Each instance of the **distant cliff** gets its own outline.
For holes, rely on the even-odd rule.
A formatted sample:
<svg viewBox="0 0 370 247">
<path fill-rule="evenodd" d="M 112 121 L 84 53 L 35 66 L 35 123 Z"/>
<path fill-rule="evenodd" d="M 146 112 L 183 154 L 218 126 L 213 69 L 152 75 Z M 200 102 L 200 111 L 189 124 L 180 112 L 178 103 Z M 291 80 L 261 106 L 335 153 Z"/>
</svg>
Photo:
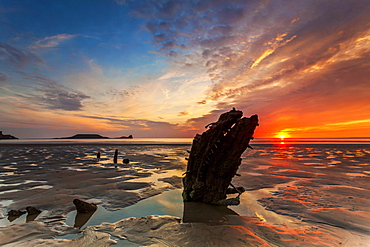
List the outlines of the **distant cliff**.
<svg viewBox="0 0 370 247">
<path fill-rule="evenodd" d="M 70 137 L 66 137 L 58 138 L 59 139 L 110 139 L 107 137 L 105 137 L 98 134 L 77 134 L 75 135 Z"/>
<path fill-rule="evenodd" d="M 0 139 L 18 139 L 18 138 L 11 135 L 5 135 L 1 132 L 3 131 L 0 131 Z"/>
</svg>

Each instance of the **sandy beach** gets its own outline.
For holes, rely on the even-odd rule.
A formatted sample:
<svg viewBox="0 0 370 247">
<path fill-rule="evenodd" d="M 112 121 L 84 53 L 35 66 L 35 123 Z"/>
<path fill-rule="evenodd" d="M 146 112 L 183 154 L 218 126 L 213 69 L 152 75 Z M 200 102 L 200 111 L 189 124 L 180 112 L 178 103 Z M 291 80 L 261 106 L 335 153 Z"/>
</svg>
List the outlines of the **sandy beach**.
<svg viewBox="0 0 370 247">
<path fill-rule="evenodd" d="M 107 144 L 49 145 L 25 145 L 1 145 L 0 152 L 1 185 L 0 190 L 0 245 L 5 246 L 215 246 L 370 246 L 370 149 L 369 145 L 253 145 L 254 149 L 246 151 L 242 156 L 243 160 L 238 172 L 241 176 L 235 177 L 233 183 L 237 186 L 242 186 L 247 190 L 241 196 L 241 204 L 237 206 L 215 206 L 197 203 L 183 203 L 181 196 L 183 175 L 190 145 L 111 145 Z M 99 207 L 95 213 L 83 215 L 76 213 L 72 200 L 76 198 L 94 203 Z M 25 210 L 28 205 L 43 210 L 39 215 L 23 215 L 17 218 L 6 216 L 10 210 Z M 118 164 L 112 163 L 115 149 L 119 151 Z M 124 158 L 130 159 L 129 165 L 121 163 Z M 99 151 L 102 158 L 96 158 Z"/>
</svg>

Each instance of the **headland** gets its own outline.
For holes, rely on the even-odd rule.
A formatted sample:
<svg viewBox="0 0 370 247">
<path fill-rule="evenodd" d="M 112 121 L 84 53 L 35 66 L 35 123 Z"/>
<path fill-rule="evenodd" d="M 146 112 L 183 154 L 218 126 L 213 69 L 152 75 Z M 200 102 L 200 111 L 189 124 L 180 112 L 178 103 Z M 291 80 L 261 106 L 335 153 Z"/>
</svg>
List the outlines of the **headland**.
<svg viewBox="0 0 370 247">
<path fill-rule="evenodd" d="M 0 131 L 0 139 L 19 139 L 17 137 L 10 135 L 5 135 L 1 132 L 3 131 Z"/>
</svg>

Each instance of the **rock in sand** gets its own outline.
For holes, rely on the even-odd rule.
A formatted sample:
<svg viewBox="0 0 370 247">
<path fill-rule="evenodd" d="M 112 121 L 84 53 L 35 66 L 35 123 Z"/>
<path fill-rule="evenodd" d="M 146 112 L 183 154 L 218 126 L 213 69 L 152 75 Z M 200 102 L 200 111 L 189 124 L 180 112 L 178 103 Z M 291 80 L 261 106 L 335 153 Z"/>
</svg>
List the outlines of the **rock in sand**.
<svg viewBox="0 0 370 247">
<path fill-rule="evenodd" d="M 97 210 L 97 206 L 93 203 L 89 203 L 78 199 L 74 199 L 73 202 L 76 207 L 77 212 L 82 213 L 88 213 L 93 212 Z"/>
</svg>

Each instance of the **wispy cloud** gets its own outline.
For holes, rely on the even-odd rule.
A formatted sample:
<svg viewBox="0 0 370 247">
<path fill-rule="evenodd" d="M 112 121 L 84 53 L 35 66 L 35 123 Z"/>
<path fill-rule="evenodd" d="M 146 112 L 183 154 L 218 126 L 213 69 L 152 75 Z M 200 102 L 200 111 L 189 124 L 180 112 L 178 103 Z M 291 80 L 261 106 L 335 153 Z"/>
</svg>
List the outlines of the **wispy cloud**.
<svg viewBox="0 0 370 247">
<path fill-rule="evenodd" d="M 17 67 L 23 67 L 27 65 L 34 64 L 40 64 L 44 63 L 42 59 L 33 53 L 28 51 L 24 51 L 20 49 L 18 49 L 8 44 L 2 43 L 0 43 L 0 60 L 4 60 L 9 62 L 13 64 Z"/>
<path fill-rule="evenodd" d="M 83 108 L 82 101 L 90 98 L 90 96 L 72 89 L 66 87 L 51 79 L 44 76 L 37 75 L 31 75 L 23 79 L 25 79 L 34 82 L 38 86 L 33 86 L 34 93 L 30 93 L 23 97 L 44 108 L 54 110 L 75 111 L 79 111 Z"/>
<path fill-rule="evenodd" d="M 289 134 L 287 135 L 297 136 L 297 133 L 301 137 L 311 137 L 317 133 L 325 132 L 327 137 L 338 137 L 338 132 L 343 133 L 345 137 L 367 137 L 368 135 L 363 133 L 363 129 L 370 129 L 370 119 L 363 119 L 359 120 L 344 122 L 330 123 L 326 124 L 312 125 L 301 127 L 285 128 L 280 131 Z"/>
<path fill-rule="evenodd" d="M 269 42 L 264 46 L 268 46 L 268 48 L 255 60 L 251 66 L 251 68 L 257 67 L 259 63 L 267 57 L 274 53 L 276 49 L 280 47 L 285 45 L 297 37 L 296 35 L 287 40 L 284 37 L 288 34 L 280 34 L 282 35 L 278 35 L 275 39 L 270 42 Z"/>
<path fill-rule="evenodd" d="M 58 46 L 62 43 L 66 41 L 76 37 L 80 35 L 66 34 L 58 34 L 58 35 L 46 37 L 36 41 L 30 47 L 31 50 L 36 50 L 50 48 L 54 48 Z"/>
</svg>

